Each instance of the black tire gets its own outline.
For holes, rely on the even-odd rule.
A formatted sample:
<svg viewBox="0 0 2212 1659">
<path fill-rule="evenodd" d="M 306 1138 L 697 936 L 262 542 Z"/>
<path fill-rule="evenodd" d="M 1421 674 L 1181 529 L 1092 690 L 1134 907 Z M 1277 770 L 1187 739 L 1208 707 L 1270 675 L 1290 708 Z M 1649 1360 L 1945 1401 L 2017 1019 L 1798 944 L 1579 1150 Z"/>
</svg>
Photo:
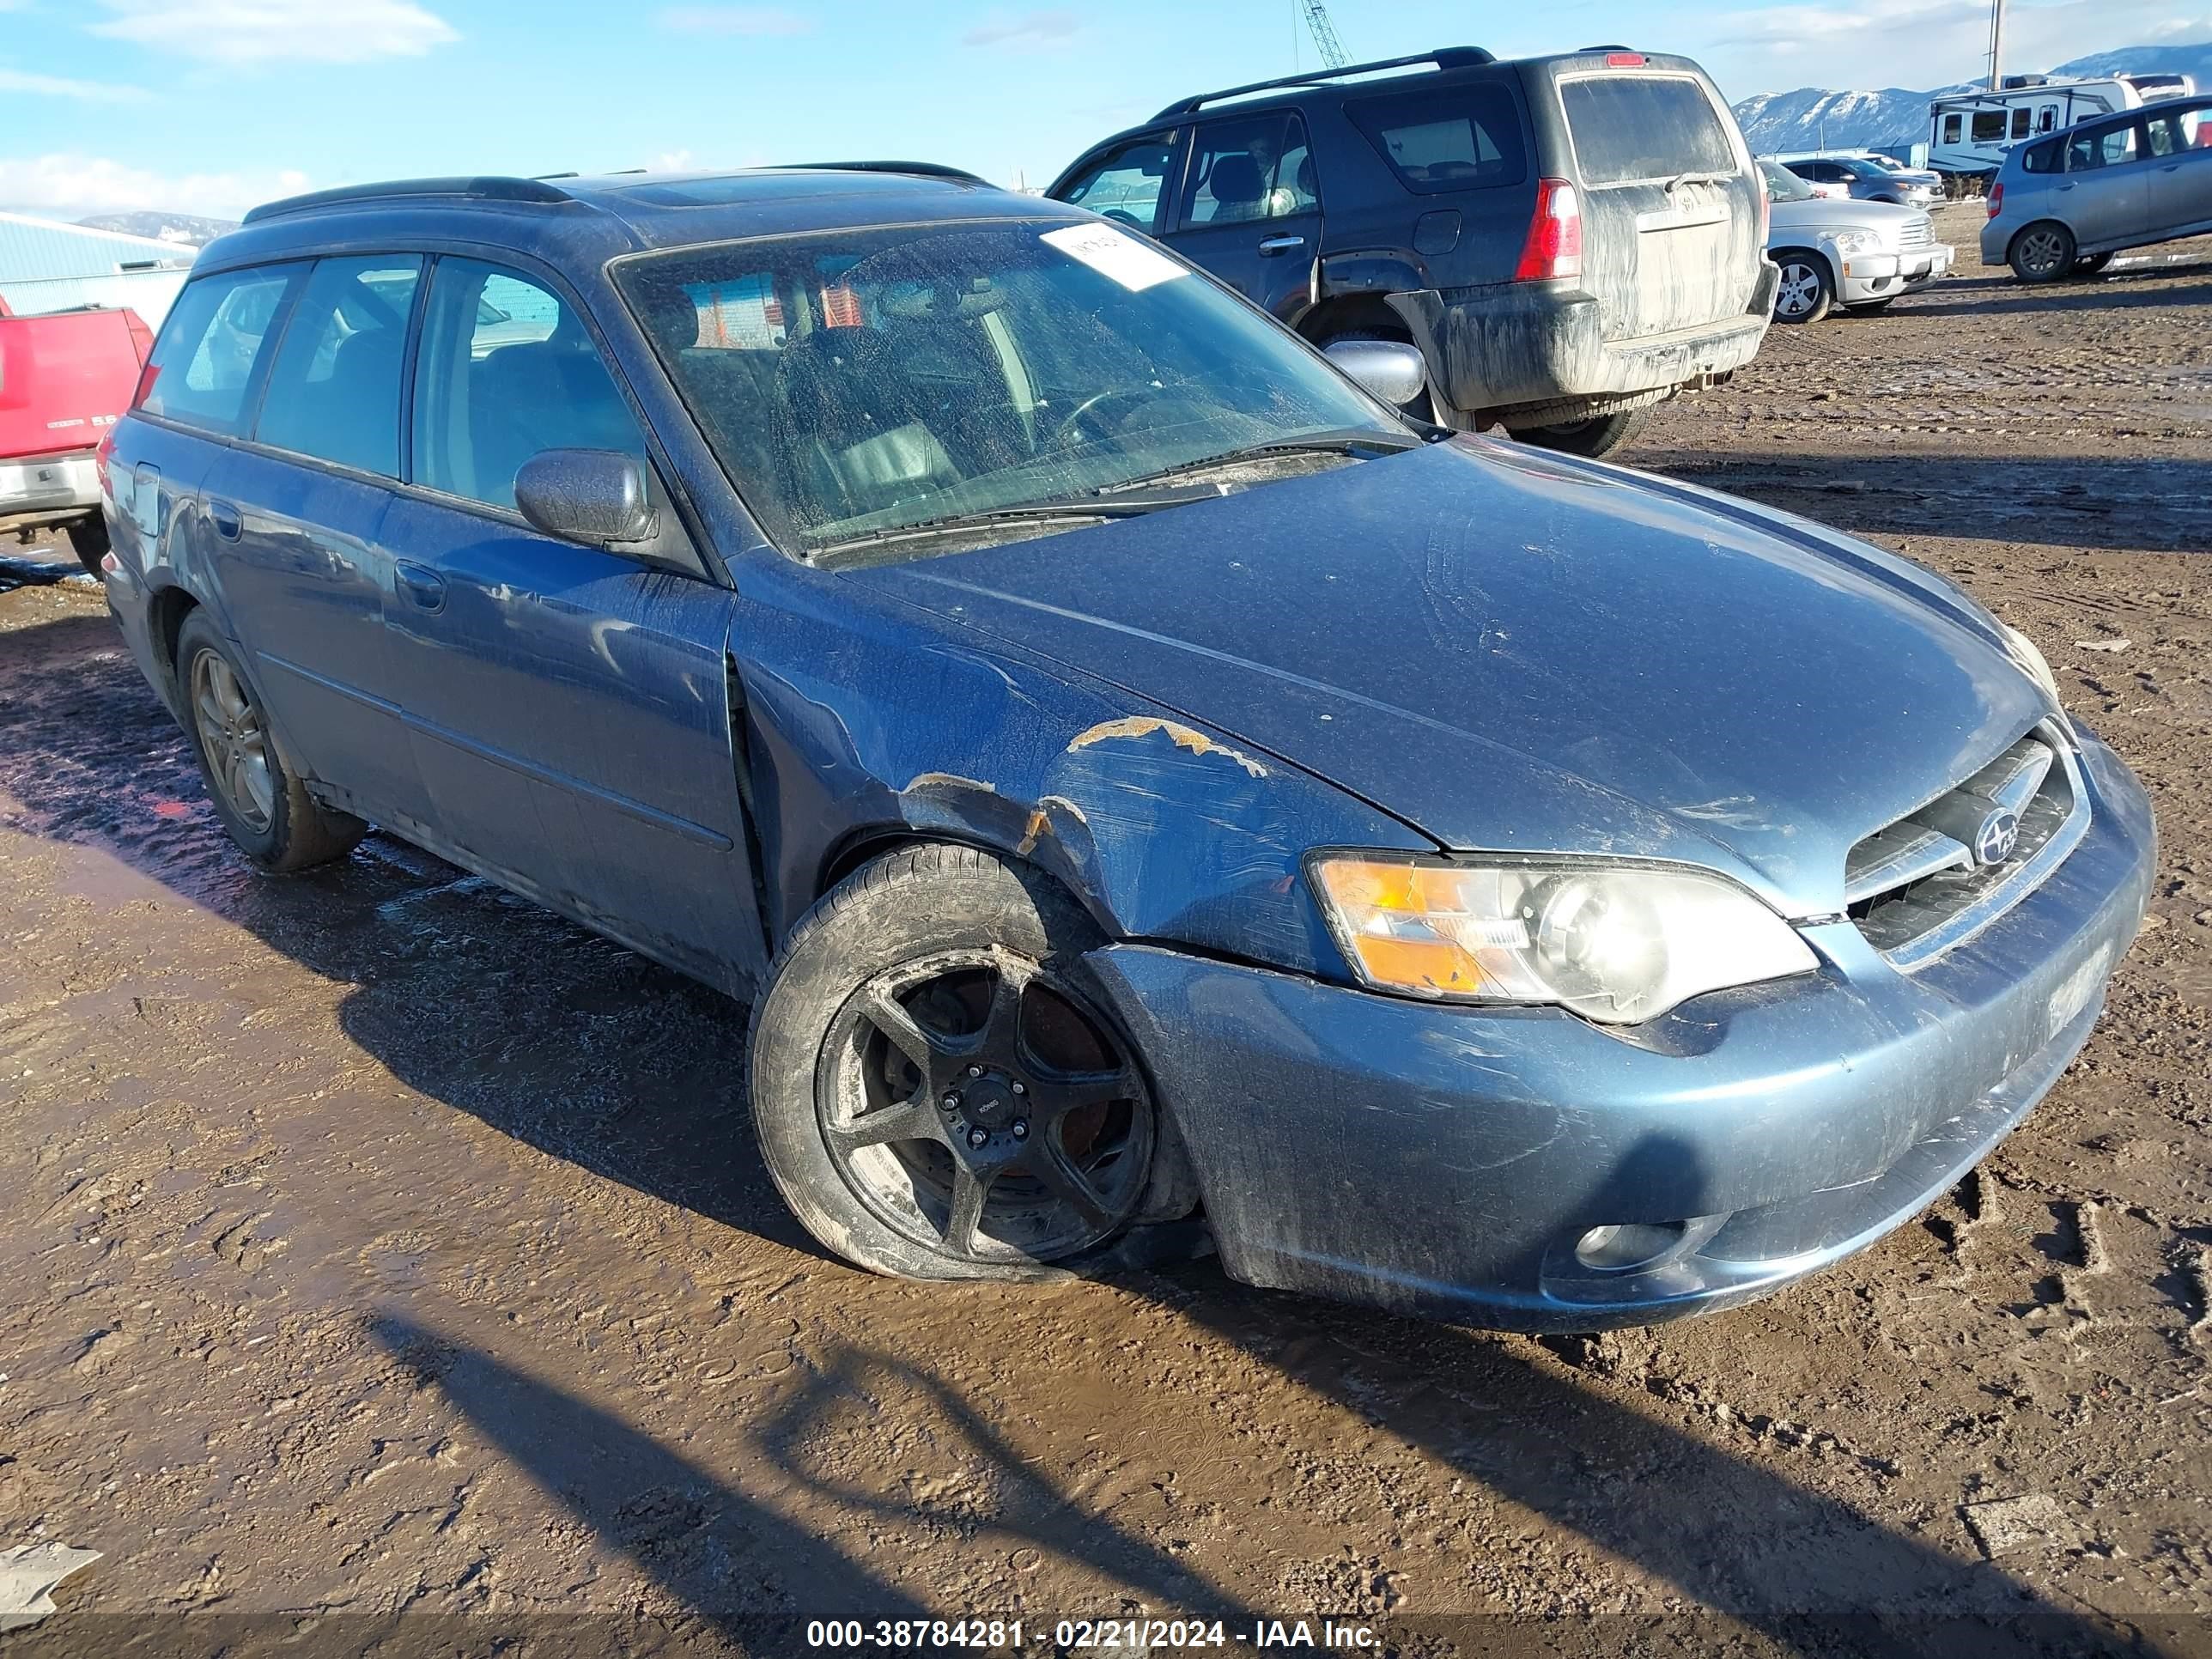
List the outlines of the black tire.
<svg viewBox="0 0 2212 1659">
<path fill-rule="evenodd" d="M 1591 459 L 1600 459 L 1631 441 L 1642 430 L 1657 405 L 1651 404 L 1577 420 L 1538 426 L 1509 428 L 1513 438 L 1528 444 Z"/>
<path fill-rule="evenodd" d="M 83 567 L 95 580 L 105 580 L 101 562 L 112 546 L 104 516 L 96 514 L 89 517 L 75 520 L 63 526 L 63 534 Z"/>
<path fill-rule="evenodd" d="M 2093 276 L 2100 273 L 2107 267 L 2114 256 L 2112 252 L 2107 252 L 2089 255 L 2077 256 L 2071 275 L 2078 278 Z"/>
<path fill-rule="evenodd" d="M 1808 249 L 1784 249 L 1771 256 L 1781 273 L 1777 285 L 1773 319 L 1778 323 L 1794 325 L 1815 323 L 1827 316 L 1835 301 L 1834 283 L 1827 260 L 1817 252 Z"/>
<path fill-rule="evenodd" d="M 176 653 L 178 688 L 186 729 L 211 800 L 229 836 L 254 863 L 270 872 L 291 872 L 334 860 L 348 853 L 367 831 L 367 825 L 349 815 L 327 811 L 314 801 L 283 756 L 248 684 L 218 630 L 204 611 L 194 611 L 179 631 Z"/>
<path fill-rule="evenodd" d="M 2008 249 L 2008 263 L 2018 281 L 2030 285 L 2053 283 L 2073 273 L 2077 261 L 2076 240 L 2069 228 L 2054 221 L 2040 221 L 2025 227 L 2014 237 Z"/>
<path fill-rule="evenodd" d="M 1086 914 L 1037 873 L 973 848 L 934 844 L 902 848 L 866 866 L 823 897 L 795 927 L 753 1015 L 748 1067 L 756 1130 L 769 1173 L 797 1218 L 827 1249 L 878 1273 L 923 1279 L 1041 1279 L 1107 1242 L 1140 1212 L 1159 1137 L 1147 1081 L 1129 1041 L 1079 989 L 1069 969 L 1100 938 Z M 1071 1170 L 1091 1209 L 1068 1196 Z"/>
<path fill-rule="evenodd" d="M 1379 328 L 1340 330 L 1315 342 L 1316 348 L 1324 351 L 1331 345 L 1345 341 L 1386 341 L 1411 345 L 1413 342 L 1404 332 Z M 1433 387 L 1425 385 L 1420 393 L 1411 402 L 1397 405 L 1400 413 L 1410 419 L 1433 425 L 1437 424 Z"/>
</svg>

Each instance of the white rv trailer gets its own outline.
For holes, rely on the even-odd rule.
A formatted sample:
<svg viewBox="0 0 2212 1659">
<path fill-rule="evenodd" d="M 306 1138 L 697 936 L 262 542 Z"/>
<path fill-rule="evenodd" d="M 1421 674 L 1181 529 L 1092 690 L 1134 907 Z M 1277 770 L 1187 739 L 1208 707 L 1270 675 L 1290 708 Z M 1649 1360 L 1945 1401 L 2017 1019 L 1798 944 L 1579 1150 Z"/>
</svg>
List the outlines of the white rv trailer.
<svg viewBox="0 0 2212 1659">
<path fill-rule="evenodd" d="M 1929 166 L 1943 173 L 1993 173 L 2013 143 L 2070 126 L 2075 122 L 2160 99 L 2192 94 L 2194 80 L 2186 75 L 2124 76 L 2062 81 L 2035 76 L 2008 76 L 2000 89 L 1978 89 L 1942 96 L 1932 102 Z"/>
</svg>

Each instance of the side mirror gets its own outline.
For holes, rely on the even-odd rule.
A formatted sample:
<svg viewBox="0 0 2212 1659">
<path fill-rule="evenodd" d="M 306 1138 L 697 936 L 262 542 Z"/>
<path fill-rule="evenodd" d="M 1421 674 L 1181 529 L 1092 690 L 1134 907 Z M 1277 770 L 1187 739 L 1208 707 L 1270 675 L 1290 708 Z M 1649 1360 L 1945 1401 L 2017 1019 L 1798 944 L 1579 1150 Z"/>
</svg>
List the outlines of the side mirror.
<svg viewBox="0 0 2212 1659">
<path fill-rule="evenodd" d="M 648 541 L 656 532 L 658 515 L 649 502 L 643 468 L 635 457 L 615 451 L 575 448 L 545 450 L 526 463 L 516 474 L 514 488 L 518 508 L 532 526 L 550 537 L 597 545 Z"/>
<path fill-rule="evenodd" d="M 1411 402 L 1420 394 L 1426 380 L 1425 362 L 1418 349 L 1406 343 L 1384 340 L 1347 339 L 1336 341 L 1325 348 L 1324 355 L 1350 378 L 1380 400 L 1396 407 Z"/>
</svg>

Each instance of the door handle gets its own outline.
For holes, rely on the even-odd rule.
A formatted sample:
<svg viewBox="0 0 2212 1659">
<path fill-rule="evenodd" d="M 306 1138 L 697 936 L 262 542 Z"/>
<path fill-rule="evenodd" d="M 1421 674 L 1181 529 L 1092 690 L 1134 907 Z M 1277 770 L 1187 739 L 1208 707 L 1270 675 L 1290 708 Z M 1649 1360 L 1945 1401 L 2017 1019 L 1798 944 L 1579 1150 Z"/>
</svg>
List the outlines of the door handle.
<svg viewBox="0 0 2212 1659">
<path fill-rule="evenodd" d="M 2166 173 L 2172 173 L 2177 171 L 2179 164 L 2179 162 L 2170 162 L 2164 165 L 2160 170 Z"/>
<path fill-rule="evenodd" d="M 444 579 L 432 568 L 408 562 L 398 562 L 395 567 L 396 586 L 417 608 L 434 612 L 441 609 L 445 599 L 446 586 Z"/>
<path fill-rule="evenodd" d="M 1301 235 L 1282 235 L 1265 239 L 1259 242 L 1257 250 L 1262 256 L 1272 256 L 1305 246 L 1305 238 Z"/>
<path fill-rule="evenodd" d="M 236 505 L 218 498 L 210 498 L 207 503 L 208 514 L 211 524 L 219 537 L 227 541 L 238 541 L 242 535 L 243 521 L 241 511 Z"/>
</svg>

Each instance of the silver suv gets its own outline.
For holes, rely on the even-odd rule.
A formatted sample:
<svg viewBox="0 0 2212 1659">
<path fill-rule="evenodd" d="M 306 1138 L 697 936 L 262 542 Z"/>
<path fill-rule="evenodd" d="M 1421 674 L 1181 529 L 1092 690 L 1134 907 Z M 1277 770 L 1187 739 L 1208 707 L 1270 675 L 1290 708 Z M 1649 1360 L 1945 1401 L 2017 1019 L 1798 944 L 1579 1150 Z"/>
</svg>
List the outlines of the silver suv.
<svg viewBox="0 0 2212 1659">
<path fill-rule="evenodd" d="M 1902 295 L 1935 282 L 1952 267 L 1954 250 L 1936 239 L 1929 215 L 1917 209 L 1872 201 L 1826 199 L 1816 197 L 1811 185 L 1789 167 L 1762 160 L 1760 167 L 1770 205 L 1768 256 L 1780 271 L 1773 316 L 1779 324 L 1817 322 L 1837 306 L 1858 313 L 1878 312 Z"/>
<path fill-rule="evenodd" d="M 1987 221 L 1980 236 L 1984 264 L 2008 264 L 2021 283 L 2044 283 L 2100 270 L 2118 251 L 2212 231 L 2212 97 L 2166 100 L 2148 107 L 2093 118 L 2008 153 L 1990 191 Z"/>
</svg>

